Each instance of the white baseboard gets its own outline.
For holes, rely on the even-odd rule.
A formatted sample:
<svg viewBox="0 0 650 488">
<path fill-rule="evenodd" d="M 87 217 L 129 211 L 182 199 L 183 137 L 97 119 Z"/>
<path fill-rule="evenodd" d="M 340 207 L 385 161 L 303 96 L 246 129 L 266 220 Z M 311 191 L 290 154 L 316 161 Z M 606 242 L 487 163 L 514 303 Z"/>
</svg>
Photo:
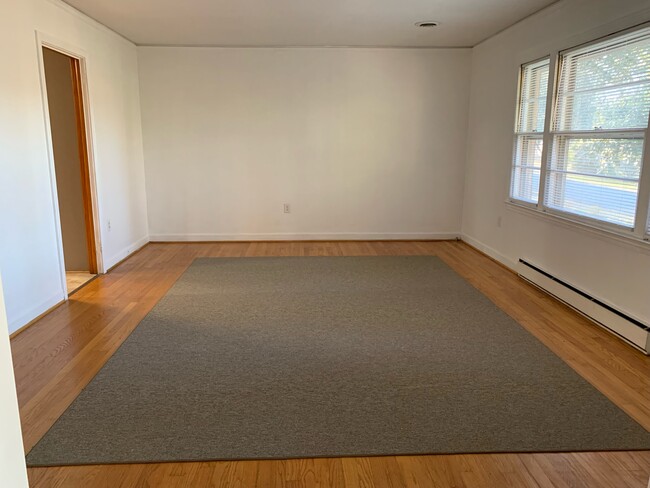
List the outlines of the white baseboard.
<svg viewBox="0 0 650 488">
<path fill-rule="evenodd" d="M 533 265 L 521 262 L 519 266 L 519 275 L 531 283 L 563 302 L 567 304 L 597 324 L 620 337 L 646 354 L 650 354 L 650 331 L 647 325 L 637 318 L 629 315 L 605 303 L 557 277 L 553 277 L 549 274 Z"/>
<path fill-rule="evenodd" d="M 343 240 L 446 240 L 459 238 L 460 234 L 456 232 L 442 232 L 438 233 L 420 232 L 412 233 L 253 233 L 231 234 L 153 234 L 149 237 L 151 242 L 172 241 L 244 241 L 278 241 L 301 240 L 328 241 Z"/>
<path fill-rule="evenodd" d="M 66 300 L 66 293 L 62 290 L 58 290 L 57 293 L 46 300 L 23 312 L 16 317 L 9 318 L 8 323 L 9 334 L 11 334 L 60 303 Z M 149 242 L 149 237 L 145 236 L 129 246 L 128 246 L 104 261 L 105 271 L 111 267 L 131 254 L 141 248 Z"/>
<path fill-rule="evenodd" d="M 579 294 L 584 292 L 575 292 L 538 272 L 524 265 L 505 256 L 489 246 L 467 235 L 462 235 L 461 239 L 509 268 L 531 283 L 557 299 L 565 303 L 598 325 L 615 334 L 642 351 L 646 354 L 650 354 L 650 335 L 648 331 L 638 327 L 614 311 L 616 307 L 601 300 L 605 307 L 595 303 L 593 299 L 586 298 Z M 622 314 L 630 316 L 632 320 L 641 321 L 625 311 L 617 310 Z"/>
<path fill-rule="evenodd" d="M 517 261 L 512 260 L 491 247 L 472 237 L 462 233 L 461 240 L 481 251 L 497 261 L 508 267 L 510 269 L 517 272 Z"/>
<path fill-rule="evenodd" d="M 12 334 L 22 327 L 60 303 L 61 302 L 66 300 L 66 296 L 63 290 L 59 290 L 57 293 L 46 300 L 23 312 L 19 316 L 15 317 L 9 318 L 8 323 L 9 334 Z"/>
<path fill-rule="evenodd" d="M 131 254 L 138 250 L 148 243 L 150 240 L 149 236 L 144 236 L 132 244 L 124 248 L 117 253 L 108 258 L 104 260 L 104 270 L 108 270 Z"/>
</svg>

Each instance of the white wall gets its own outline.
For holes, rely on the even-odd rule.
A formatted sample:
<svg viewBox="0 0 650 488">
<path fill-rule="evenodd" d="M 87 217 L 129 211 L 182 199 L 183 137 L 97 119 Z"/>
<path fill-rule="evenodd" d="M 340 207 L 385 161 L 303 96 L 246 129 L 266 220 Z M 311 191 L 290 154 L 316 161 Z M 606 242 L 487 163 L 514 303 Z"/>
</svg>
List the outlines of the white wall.
<svg viewBox="0 0 650 488">
<path fill-rule="evenodd" d="M 18 328 L 65 297 L 60 278 L 54 212 L 54 201 L 50 186 L 50 170 L 37 53 L 36 30 L 68 47 L 82 50 L 88 61 L 88 79 L 92 127 L 94 131 L 94 150 L 104 262 L 105 268 L 110 266 L 147 240 L 147 224 L 137 68 L 137 52 L 135 46 L 57 0 L 11 0 L 4 3 L 0 20 L 0 54 L 7 72 L 0 76 L 0 230 L 0 264 L 5 282 L 7 311 L 10 332 Z M 109 232 L 106 225 L 109 219 L 112 225 Z"/>
<path fill-rule="evenodd" d="M 353 238 L 449 237 L 462 231 L 466 239 L 512 266 L 521 256 L 645 321 L 650 321 L 650 302 L 646 297 L 650 278 L 650 251 L 614 239 L 507 207 L 518 64 L 650 18 L 646 0 L 565 0 L 522 22 L 471 50 L 399 49 L 273 49 L 139 48 L 56 0 L 12 0 L 0 19 L 0 52 L 12 75 L 0 77 L 0 264 L 4 272 L 10 330 L 14 330 L 64 297 L 59 275 L 54 213 L 35 37 L 36 29 L 68 46 L 81 49 L 88 58 L 88 77 L 105 267 L 109 267 L 147 240 L 147 197 L 149 208 L 149 230 L 155 239 Z M 146 161 L 146 195 L 141 130 L 144 134 Z M 291 214 L 282 213 L 282 203 L 291 203 Z M 471 95 L 468 131 L 468 91 Z"/>
<path fill-rule="evenodd" d="M 27 488 L 28 486 L 18 406 L 9 339 L 7 333 L 0 333 L 0 431 L 3 435 L 0 435 L 0 486 L 16 488 Z M 3 294 L 2 280 L 0 278 L 0 330 L 6 330 L 7 324 Z"/>
<path fill-rule="evenodd" d="M 299 48 L 276 49 L 162 48 L 143 47 L 138 49 L 150 232 L 152 239 L 382 238 L 451 237 L 460 234 L 469 84 L 470 50 Z M 291 214 L 283 214 L 283 203 L 291 204 Z"/>
<path fill-rule="evenodd" d="M 650 19 L 647 0 L 571 0 L 558 3 L 514 26 L 473 49 L 471 99 L 463 222 L 463 234 L 467 240 L 513 268 L 521 256 L 561 278 L 646 322 L 650 322 L 650 249 L 637 246 L 552 219 L 517 210 L 505 204 L 508 195 L 519 64 L 545 56 L 553 49 L 564 49 Z"/>
</svg>

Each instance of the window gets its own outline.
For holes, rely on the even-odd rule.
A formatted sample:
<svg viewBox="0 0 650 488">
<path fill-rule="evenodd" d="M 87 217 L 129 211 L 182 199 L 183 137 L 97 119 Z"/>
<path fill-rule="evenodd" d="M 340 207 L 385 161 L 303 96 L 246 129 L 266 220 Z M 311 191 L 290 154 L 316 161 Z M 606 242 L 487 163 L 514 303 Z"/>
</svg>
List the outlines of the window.
<svg viewBox="0 0 650 488">
<path fill-rule="evenodd" d="M 578 220 L 584 220 L 625 232 L 634 231 L 637 218 L 643 218 L 638 238 L 650 234 L 650 224 L 647 220 L 649 201 L 639 202 L 639 195 L 649 195 L 650 191 L 641 191 L 644 185 L 650 185 L 650 179 L 640 180 L 650 108 L 650 28 L 644 28 L 560 53 L 557 59 L 558 71 L 550 130 L 544 130 L 549 72 L 549 60 L 523 65 L 522 71 L 511 189 L 511 199 L 536 205 L 538 209 Z M 550 145 L 542 157 L 544 144 Z"/>
<path fill-rule="evenodd" d="M 521 72 L 520 91 L 518 112 L 515 130 L 515 149 L 511 187 L 511 194 L 513 198 L 532 203 L 537 203 L 541 170 L 543 139 L 549 71 L 549 58 L 543 60 L 524 65 Z"/>
</svg>

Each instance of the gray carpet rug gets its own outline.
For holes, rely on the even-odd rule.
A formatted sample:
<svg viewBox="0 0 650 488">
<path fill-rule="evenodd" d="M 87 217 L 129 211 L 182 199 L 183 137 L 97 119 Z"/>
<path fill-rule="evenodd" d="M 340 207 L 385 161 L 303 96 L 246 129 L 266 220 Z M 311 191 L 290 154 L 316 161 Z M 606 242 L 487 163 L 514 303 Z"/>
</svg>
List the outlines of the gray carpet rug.
<svg viewBox="0 0 650 488">
<path fill-rule="evenodd" d="M 627 450 L 650 449 L 650 434 L 439 259 L 422 255 L 417 257 L 198 258 L 147 316 L 27 457 L 29 466 L 268 458 L 443 453 Z"/>
</svg>

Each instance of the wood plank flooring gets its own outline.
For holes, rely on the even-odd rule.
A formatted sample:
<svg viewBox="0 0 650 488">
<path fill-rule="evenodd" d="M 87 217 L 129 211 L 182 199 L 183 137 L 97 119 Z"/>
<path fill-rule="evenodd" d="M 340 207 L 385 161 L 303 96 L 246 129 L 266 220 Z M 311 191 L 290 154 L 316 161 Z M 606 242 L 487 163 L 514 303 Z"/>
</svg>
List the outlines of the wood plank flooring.
<svg viewBox="0 0 650 488">
<path fill-rule="evenodd" d="M 92 274 L 86 271 L 66 271 L 66 282 L 67 286 L 68 294 L 72 293 L 96 276 L 96 274 Z"/>
<path fill-rule="evenodd" d="M 259 242 L 251 243 L 152 243 L 107 274 L 100 276 L 74 294 L 70 300 L 11 340 L 26 452 L 32 448 L 148 312 L 196 257 L 389 255 L 437 255 L 493 301 L 638 422 L 650 431 L 650 359 L 522 280 L 509 271 L 461 242 Z M 32 487 L 263 487 L 453 487 L 457 488 L 492 487 L 567 488 L 571 487 L 646 488 L 650 474 L 650 451 L 600 453 L 443 455 L 429 456 L 401 456 L 318 459 L 151 464 L 38 468 L 28 469 Z"/>
</svg>

